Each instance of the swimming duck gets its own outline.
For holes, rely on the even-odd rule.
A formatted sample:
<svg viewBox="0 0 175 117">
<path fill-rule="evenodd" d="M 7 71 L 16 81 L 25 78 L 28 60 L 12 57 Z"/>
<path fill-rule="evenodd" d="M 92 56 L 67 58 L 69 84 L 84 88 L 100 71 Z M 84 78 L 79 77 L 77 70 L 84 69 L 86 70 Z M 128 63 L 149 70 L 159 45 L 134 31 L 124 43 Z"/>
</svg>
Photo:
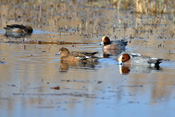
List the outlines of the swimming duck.
<svg viewBox="0 0 175 117">
<path fill-rule="evenodd" d="M 110 41 L 109 37 L 106 36 L 102 37 L 102 39 L 101 44 L 104 45 L 103 48 L 103 52 L 106 54 L 111 54 L 115 55 L 120 53 L 125 50 L 125 46 L 126 46 L 128 42 L 123 40 L 111 41 Z"/>
<path fill-rule="evenodd" d="M 120 49 L 124 49 L 128 42 L 123 40 L 111 41 L 110 41 L 109 37 L 106 36 L 102 37 L 102 39 L 101 44 L 104 45 L 103 49 L 109 49 L 113 50 Z"/>
<path fill-rule="evenodd" d="M 60 48 L 59 53 L 57 53 L 61 55 L 60 60 L 63 61 L 67 62 L 65 61 L 70 62 L 79 62 L 77 61 L 86 62 L 95 62 L 100 58 L 95 56 L 93 56 L 99 52 L 75 52 L 77 51 L 69 52 L 70 51 L 66 48 Z"/>
<path fill-rule="evenodd" d="M 153 58 L 148 56 L 144 56 L 138 53 L 123 52 L 118 56 L 120 57 L 116 57 L 116 59 L 119 63 L 121 65 L 143 65 L 151 67 L 158 67 L 160 63 L 161 63 L 163 59 L 157 58 Z"/>
<path fill-rule="evenodd" d="M 13 24 L 12 25 L 8 25 L 5 27 L 3 28 L 6 29 L 6 33 L 32 33 L 33 31 L 32 27 L 28 25 L 24 26 L 25 25 Z"/>
</svg>

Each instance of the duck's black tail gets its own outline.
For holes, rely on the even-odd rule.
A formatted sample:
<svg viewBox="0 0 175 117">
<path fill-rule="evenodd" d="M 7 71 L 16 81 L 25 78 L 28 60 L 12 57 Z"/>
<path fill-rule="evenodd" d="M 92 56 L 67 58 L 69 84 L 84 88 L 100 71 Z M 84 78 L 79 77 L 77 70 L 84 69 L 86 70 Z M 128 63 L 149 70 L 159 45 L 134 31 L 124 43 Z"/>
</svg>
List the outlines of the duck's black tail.
<svg viewBox="0 0 175 117">
<path fill-rule="evenodd" d="M 125 46 L 128 44 L 128 41 L 127 41 L 123 39 L 121 40 Z"/>
</svg>

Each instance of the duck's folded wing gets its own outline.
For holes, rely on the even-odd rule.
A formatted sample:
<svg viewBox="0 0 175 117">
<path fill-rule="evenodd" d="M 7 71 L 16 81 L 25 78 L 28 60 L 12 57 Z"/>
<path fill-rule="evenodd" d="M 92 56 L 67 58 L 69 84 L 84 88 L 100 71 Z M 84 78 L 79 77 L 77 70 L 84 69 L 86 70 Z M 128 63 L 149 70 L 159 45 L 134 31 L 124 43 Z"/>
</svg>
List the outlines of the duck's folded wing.
<svg viewBox="0 0 175 117">
<path fill-rule="evenodd" d="M 95 52 L 79 52 L 82 54 L 86 56 L 93 56 L 98 53 L 97 51 Z"/>
<path fill-rule="evenodd" d="M 15 24 L 11 24 L 13 25 L 8 25 L 5 27 L 3 28 L 7 29 L 18 28 L 23 29 L 27 28 L 23 25 Z"/>
<path fill-rule="evenodd" d="M 80 52 L 71 52 L 70 55 L 74 57 L 79 59 L 80 60 L 84 60 L 88 58 L 85 56 L 85 55 Z"/>
<path fill-rule="evenodd" d="M 113 42 L 115 45 L 122 46 L 126 46 L 128 43 L 128 41 L 122 40 L 119 40 L 115 41 L 111 41 L 111 45 Z"/>
<path fill-rule="evenodd" d="M 79 59 L 80 60 L 85 60 L 91 58 L 95 58 L 97 57 L 93 56 L 99 52 L 74 52 L 76 51 L 72 52 L 70 53 L 72 57 L 73 56 Z"/>
<path fill-rule="evenodd" d="M 128 53 L 133 57 L 138 57 L 143 56 L 141 54 L 137 53 Z"/>
</svg>

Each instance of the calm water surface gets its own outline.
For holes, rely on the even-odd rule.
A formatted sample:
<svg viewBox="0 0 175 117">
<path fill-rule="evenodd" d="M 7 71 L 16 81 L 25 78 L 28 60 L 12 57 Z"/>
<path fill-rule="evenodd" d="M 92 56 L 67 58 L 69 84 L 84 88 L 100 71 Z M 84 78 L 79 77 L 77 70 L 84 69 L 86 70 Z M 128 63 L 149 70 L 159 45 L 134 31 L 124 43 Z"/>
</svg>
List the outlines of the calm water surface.
<svg viewBox="0 0 175 117">
<path fill-rule="evenodd" d="M 175 30 L 167 28 L 170 25 L 175 25 L 165 17 L 171 17 L 168 15 L 159 16 L 161 21 L 156 28 L 150 29 L 150 25 L 145 27 L 143 31 L 142 27 L 138 28 L 138 25 L 144 24 L 144 22 L 149 22 L 158 17 L 152 16 L 150 17 L 146 16 L 138 17 L 125 11 L 118 14 L 118 10 L 98 9 L 101 13 L 98 17 L 91 15 L 95 23 L 101 22 L 101 28 L 97 35 L 91 35 L 90 37 L 86 37 L 86 33 L 93 34 L 89 29 L 95 29 L 96 25 L 88 28 L 79 35 L 76 31 L 75 34 L 69 33 L 73 30 L 69 30 L 66 32 L 57 32 L 51 31 L 52 25 L 48 30 L 34 26 L 34 32 L 32 36 L 20 39 L 29 40 L 46 40 L 44 41 L 56 40 L 84 42 L 89 42 L 89 44 L 65 45 L 44 45 L 34 44 L 12 43 L 5 43 L 9 39 L 4 36 L 3 24 L 1 25 L 0 36 L 1 41 L 0 46 L 0 60 L 4 62 L 0 64 L 0 112 L 2 117 L 36 116 L 49 117 L 47 116 L 78 117 L 89 117 L 124 116 L 153 117 L 157 116 L 162 117 L 166 116 L 171 117 L 175 116 L 175 73 L 174 36 L 170 37 L 166 32 Z M 97 56 L 102 57 L 103 53 L 102 48 L 99 44 L 103 35 L 108 35 L 114 40 L 124 38 L 129 42 L 126 49 L 130 51 L 138 52 L 142 54 L 165 59 L 170 59 L 170 61 L 165 61 L 160 64 L 160 70 L 141 67 L 142 66 L 133 66 L 130 68 L 125 68 L 129 71 L 126 73 L 121 73 L 122 69 L 114 59 L 115 56 L 100 59 L 97 64 L 84 65 L 70 64 L 64 64 L 60 63 L 60 56 L 56 54 L 61 47 L 66 47 L 71 51 L 99 51 Z M 125 32 L 123 28 L 123 22 L 129 23 Z M 82 11 L 81 17 L 84 17 L 83 13 L 86 13 L 86 9 Z M 116 26 L 115 31 L 111 29 Z M 21 40 L 11 38 L 10 40 Z M 87 22 L 91 19 L 87 17 Z M 134 35 L 133 39 L 129 38 Z M 149 31 L 153 29 L 153 33 Z M 118 34 L 117 38 L 114 37 Z M 105 19 L 107 17 L 110 19 Z"/>
</svg>

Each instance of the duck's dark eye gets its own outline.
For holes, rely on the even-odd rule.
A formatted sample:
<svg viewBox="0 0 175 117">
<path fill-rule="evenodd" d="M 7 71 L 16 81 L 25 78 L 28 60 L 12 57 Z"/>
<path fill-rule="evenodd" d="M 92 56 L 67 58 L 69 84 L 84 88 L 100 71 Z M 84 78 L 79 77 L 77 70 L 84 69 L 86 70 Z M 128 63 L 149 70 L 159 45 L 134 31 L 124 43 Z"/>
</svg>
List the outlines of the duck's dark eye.
<svg viewBox="0 0 175 117">
<path fill-rule="evenodd" d="M 121 58 L 124 59 L 125 59 L 125 57 Z"/>
</svg>

